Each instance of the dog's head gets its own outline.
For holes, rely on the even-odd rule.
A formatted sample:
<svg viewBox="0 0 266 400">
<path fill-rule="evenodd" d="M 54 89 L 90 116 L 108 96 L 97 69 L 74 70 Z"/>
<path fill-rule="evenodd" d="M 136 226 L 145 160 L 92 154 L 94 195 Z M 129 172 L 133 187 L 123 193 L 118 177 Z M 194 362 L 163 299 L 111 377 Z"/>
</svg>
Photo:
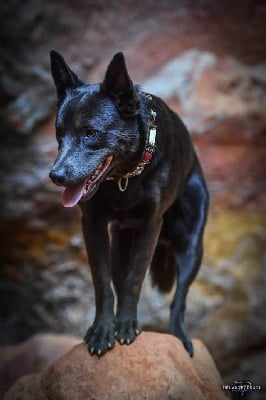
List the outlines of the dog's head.
<svg viewBox="0 0 266 400">
<path fill-rule="evenodd" d="M 140 149 L 140 141 L 138 137 L 139 127 L 138 115 L 139 111 L 139 104 L 137 90 L 128 74 L 123 54 L 119 53 L 115 55 L 107 69 L 104 81 L 100 84 L 87 84 L 80 80 L 77 76 L 69 67 L 62 56 L 55 51 L 51 51 L 51 71 L 57 91 L 58 106 L 56 121 L 56 136 L 59 144 L 57 156 L 49 176 L 55 184 L 66 187 L 62 198 L 64 206 L 71 207 L 77 204 L 82 198 L 88 199 L 94 195 L 100 185 L 106 178 L 126 171 L 125 168 L 129 168 L 131 162 L 138 156 Z"/>
</svg>

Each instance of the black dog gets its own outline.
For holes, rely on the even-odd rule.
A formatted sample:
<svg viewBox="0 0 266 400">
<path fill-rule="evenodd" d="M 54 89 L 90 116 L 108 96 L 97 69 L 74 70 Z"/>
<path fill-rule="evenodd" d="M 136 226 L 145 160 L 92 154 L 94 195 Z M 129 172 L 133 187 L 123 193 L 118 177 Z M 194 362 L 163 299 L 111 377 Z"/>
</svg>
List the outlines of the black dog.
<svg viewBox="0 0 266 400">
<path fill-rule="evenodd" d="M 176 290 L 171 307 L 170 332 L 181 339 L 189 354 L 193 356 L 193 348 L 184 326 L 184 316 L 186 297 L 189 287 L 196 275 L 201 262 L 203 247 L 202 239 L 208 206 L 208 193 L 201 169 L 186 128 L 177 115 L 159 98 L 143 93 L 139 87 L 133 84 L 128 74 L 123 54 L 116 54 L 108 67 L 103 84 L 86 84 L 77 77 L 59 53 L 51 51 L 51 69 L 58 96 L 58 107 L 56 123 L 56 134 L 59 145 L 59 152 L 49 176 L 55 184 L 64 186 L 63 203 L 65 207 L 72 207 L 79 203 L 83 216 L 83 230 L 95 289 L 96 313 L 94 323 L 87 331 L 85 340 L 91 353 L 102 354 L 115 345 L 115 338 L 122 344 L 132 343 L 141 330 L 137 320 L 137 307 L 143 280 L 149 266 L 153 283 L 163 292 L 170 291 L 176 281 Z M 117 297 L 117 311 L 114 315 L 114 296 L 110 281 L 113 282 Z"/>
</svg>

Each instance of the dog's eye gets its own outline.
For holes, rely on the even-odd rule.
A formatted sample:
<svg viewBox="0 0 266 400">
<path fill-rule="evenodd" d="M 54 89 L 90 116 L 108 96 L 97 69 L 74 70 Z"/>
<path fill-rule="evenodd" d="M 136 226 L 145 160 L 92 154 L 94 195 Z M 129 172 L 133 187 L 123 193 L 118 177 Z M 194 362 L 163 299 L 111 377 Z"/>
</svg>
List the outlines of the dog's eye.
<svg viewBox="0 0 266 400">
<path fill-rule="evenodd" d="M 91 138 L 96 136 L 98 133 L 96 130 L 87 129 L 86 131 L 86 135 L 84 137 L 85 141 Z"/>
</svg>

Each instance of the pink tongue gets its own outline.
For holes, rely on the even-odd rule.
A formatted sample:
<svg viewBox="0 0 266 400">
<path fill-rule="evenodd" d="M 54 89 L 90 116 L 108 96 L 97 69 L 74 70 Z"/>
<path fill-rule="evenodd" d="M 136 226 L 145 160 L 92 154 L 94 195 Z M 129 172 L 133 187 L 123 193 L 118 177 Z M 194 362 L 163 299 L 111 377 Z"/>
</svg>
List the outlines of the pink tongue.
<svg viewBox="0 0 266 400">
<path fill-rule="evenodd" d="M 84 181 L 78 184 L 66 187 L 64 191 L 62 200 L 64 208 L 65 207 L 72 207 L 76 205 L 78 203 L 82 196 L 85 188 L 87 179 L 84 180 Z"/>
</svg>

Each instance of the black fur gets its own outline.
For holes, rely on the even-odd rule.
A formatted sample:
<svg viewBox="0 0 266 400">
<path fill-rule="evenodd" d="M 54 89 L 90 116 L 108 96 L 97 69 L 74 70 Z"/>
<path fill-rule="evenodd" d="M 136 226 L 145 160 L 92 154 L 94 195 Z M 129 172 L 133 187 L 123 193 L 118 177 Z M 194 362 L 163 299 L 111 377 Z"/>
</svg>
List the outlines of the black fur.
<svg viewBox="0 0 266 400">
<path fill-rule="evenodd" d="M 115 55 L 109 66 L 102 84 L 88 85 L 81 81 L 68 66 L 61 55 L 52 50 L 51 55 L 51 68 L 58 95 L 58 106 L 56 129 L 59 146 L 58 156 L 50 173 L 53 182 L 66 187 L 71 196 L 101 164 L 102 175 L 79 202 L 83 216 L 82 220 L 84 236 L 90 263 L 95 290 L 96 312 L 94 323 L 87 331 L 85 340 L 91 353 L 102 354 L 115 345 L 115 338 L 121 343 L 131 343 L 140 332 L 137 316 L 137 307 L 142 284 L 148 267 L 151 271 L 152 281 L 163 292 L 170 291 L 177 280 L 175 295 L 171 307 L 170 332 L 181 339 L 189 354 L 193 356 L 193 348 L 184 326 L 185 301 L 189 287 L 196 275 L 201 262 L 203 247 L 202 241 L 208 206 L 208 194 L 202 171 L 186 128 L 178 116 L 157 96 L 149 97 L 130 79 L 122 52 Z M 136 168 L 142 157 L 148 133 L 152 110 L 156 111 L 157 136 L 156 149 L 150 164 L 146 165 L 141 175 L 129 178 L 127 190 L 121 193 L 117 184 L 118 179 Z M 116 313 L 114 313 L 114 296 L 111 286 L 112 280 L 118 300 Z M 111 160 L 110 165 L 104 160 Z"/>
</svg>

